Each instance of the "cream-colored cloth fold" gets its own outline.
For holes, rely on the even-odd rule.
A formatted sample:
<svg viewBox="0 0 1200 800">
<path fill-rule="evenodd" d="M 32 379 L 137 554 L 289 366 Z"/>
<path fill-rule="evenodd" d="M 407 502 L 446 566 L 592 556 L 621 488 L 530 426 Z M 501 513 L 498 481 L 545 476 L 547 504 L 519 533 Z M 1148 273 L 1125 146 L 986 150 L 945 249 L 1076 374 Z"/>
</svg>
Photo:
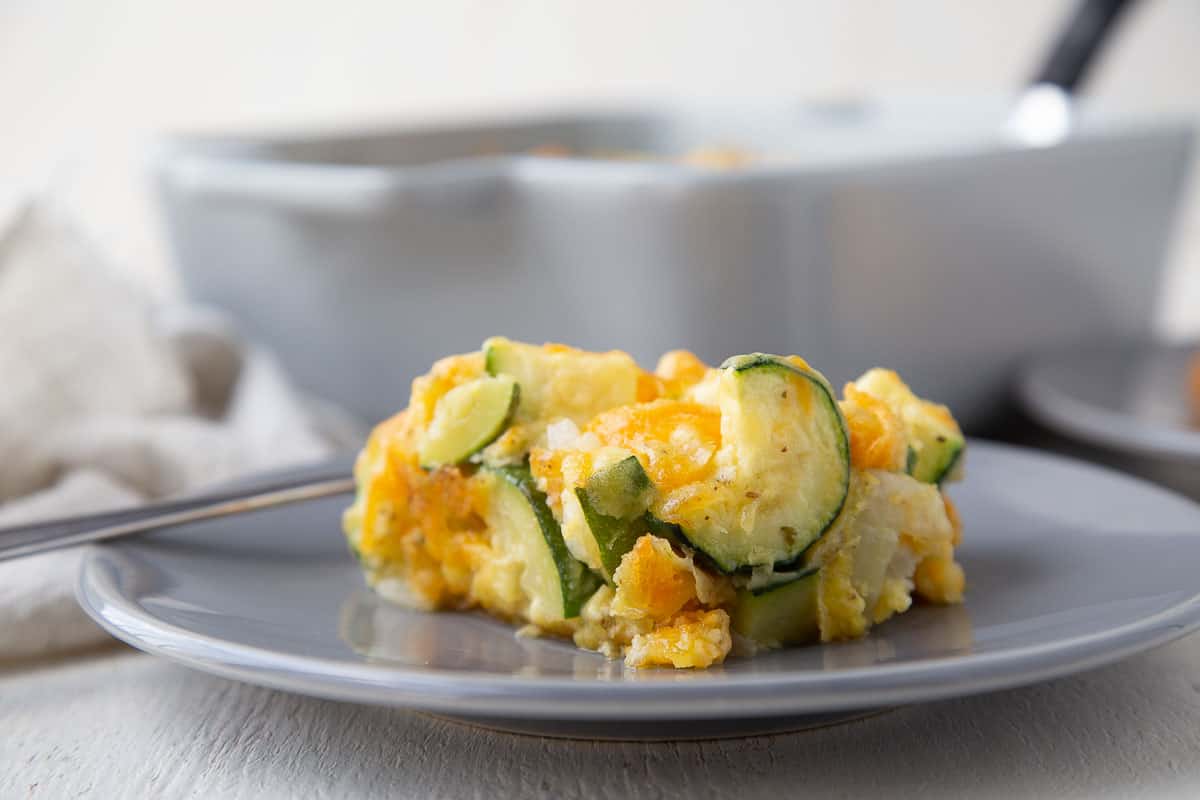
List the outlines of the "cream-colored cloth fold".
<svg viewBox="0 0 1200 800">
<path fill-rule="evenodd" d="M 352 446 L 362 432 L 354 421 L 327 408 L 318 413 L 294 390 L 276 362 L 267 354 L 247 345 L 220 313 L 187 309 L 153 310 L 134 289 L 115 279 L 87 243 L 67 223 L 32 205 L 13 217 L 0 235 L 0 527 L 71 514 L 110 509 L 193 490 L 246 473 L 317 460 Z M 0 660 L 46 656 L 92 646 L 107 638 L 75 604 L 73 590 L 80 552 L 62 551 L 0 564 Z"/>
</svg>

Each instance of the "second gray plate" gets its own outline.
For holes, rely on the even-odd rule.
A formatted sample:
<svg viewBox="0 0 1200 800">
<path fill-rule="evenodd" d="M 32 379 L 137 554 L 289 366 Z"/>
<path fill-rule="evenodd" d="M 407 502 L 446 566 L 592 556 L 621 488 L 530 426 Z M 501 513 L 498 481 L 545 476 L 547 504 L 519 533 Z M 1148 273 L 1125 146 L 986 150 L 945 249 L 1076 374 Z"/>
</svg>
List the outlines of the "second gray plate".
<svg viewBox="0 0 1200 800">
<path fill-rule="evenodd" d="M 633 670 L 560 641 L 516 638 L 511 627 L 476 613 L 420 613 L 388 605 L 366 590 L 338 529 L 342 500 L 335 499 L 189 526 L 169 532 L 91 549 L 78 581 L 80 603 L 108 631 L 137 647 L 219 675 L 300 693 L 365 703 L 403 706 L 521 732 L 606 738 L 688 738 L 778 731 L 836 721 L 882 707 L 1012 687 L 1088 669 L 1178 637 L 1200 626 L 1200 505 L 1109 470 L 1015 448 L 972 442 L 965 482 L 951 489 L 966 524 L 961 556 L 968 578 L 968 603 L 959 607 L 920 607 L 879 627 L 861 642 L 783 649 L 752 659 L 734 659 L 708 671 Z"/>
<path fill-rule="evenodd" d="M 1105 345 L 1046 354 L 1031 362 L 1024 371 L 1019 385 L 1020 398 L 1030 414 L 1045 426 L 1091 445 L 1104 446 L 1131 456 L 1159 458 L 1169 462 L 1200 465 L 1200 429 L 1194 425 L 1189 396 L 1189 369 L 1200 348 L 1200 343 L 1169 345 L 1149 343 L 1128 343 L 1119 345 Z"/>
</svg>

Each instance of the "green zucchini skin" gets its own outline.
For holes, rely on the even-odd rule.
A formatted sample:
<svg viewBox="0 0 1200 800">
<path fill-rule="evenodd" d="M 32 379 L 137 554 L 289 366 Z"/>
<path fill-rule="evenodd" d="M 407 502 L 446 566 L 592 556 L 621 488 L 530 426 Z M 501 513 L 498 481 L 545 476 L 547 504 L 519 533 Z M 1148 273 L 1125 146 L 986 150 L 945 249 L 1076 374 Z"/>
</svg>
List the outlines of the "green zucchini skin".
<svg viewBox="0 0 1200 800">
<path fill-rule="evenodd" d="M 598 547 L 606 579 L 610 582 L 625 553 L 632 549 L 642 535 L 649 534 L 666 540 L 681 550 L 693 554 L 698 563 L 713 571 L 721 571 L 714 561 L 691 543 L 679 525 L 663 521 L 648 510 L 653 494 L 653 484 L 635 456 L 631 456 L 598 472 L 589 479 L 586 486 L 575 489 L 586 522 Z"/>
<path fill-rule="evenodd" d="M 824 427 L 814 429 L 822 435 L 833 454 L 829 460 L 811 466 L 821 472 L 814 477 L 813 490 L 820 495 L 813 503 L 799 504 L 802 509 L 814 509 L 807 519 L 798 517 L 795 526 L 789 524 L 778 529 L 788 534 L 768 562 L 752 552 L 756 542 L 732 543 L 722 530 L 705 531 L 701 525 L 683 524 L 679 532 L 691 547 L 703 553 L 722 573 L 733 574 L 769 564 L 777 571 L 789 571 L 801 563 L 807 550 L 833 525 L 846 501 L 850 482 L 850 462 L 849 439 L 845 421 L 829 386 L 822 376 L 777 356 L 756 353 L 730 358 L 721 366 L 737 380 L 747 380 L 756 373 L 775 373 L 804 381 L 800 385 L 810 391 L 812 424 Z M 777 413 L 790 413 L 794 407 L 785 402 L 788 390 L 784 387 L 779 399 L 771 397 L 768 409 L 773 403 Z M 748 383 L 737 391 L 751 391 Z M 723 404 L 722 413 L 729 413 Z"/>
<path fill-rule="evenodd" d="M 577 488 L 575 492 L 592 536 L 597 544 L 606 578 L 610 583 L 625 553 L 632 549 L 638 538 L 648 531 L 642 516 L 626 519 L 606 515 L 597 510 L 585 489 Z"/>
<path fill-rule="evenodd" d="M 439 401 L 430 431 L 437 431 L 438 413 L 450 413 L 467 411 L 474 419 L 459 420 L 457 425 L 452 424 L 448 430 L 443 429 L 440 437 L 429 434 L 420 446 L 418 455 L 422 469 L 432 469 L 440 466 L 461 464 L 496 440 L 513 423 L 520 400 L 520 385 L 512 379 L 489 376 L 456 387 L 442 399 L 452 399 L 453 392 L 474 392 L 466 402 L 475 401 L 470 409 L 454 409 L 447 411 Z"/>
<path fill-rule="evenodd" d="M 575 489 L 584 517 L 598 548 L 605 576 L 610 583 L 625 553 L 632 549 L 637 540 L 651 529 L 647 511 L 654 493 L 654 486 L 637 458 L 632 455 L 593 474 L 584 486 Z"/>
<path fill-rule="evenodd" d="M 952 476 L 962 457 L 965 449 L 965 442 L 962 438 L 952 439 L 948 437 L 942 442 L 935 437 L 927 442 L 920 455 L 912 459 L 907 472 L 916 479 L 926 483 L 941 485 Z"/>
<path fill-rule="evenodd" d="M 607 582 L 612 583 L 612 578 L 624 555 L 632 549 L 640 537 L 647 534 L 666 540 L 685 553 L 692 553 L 697 563 L 715 572 L 720 572 L 719 568 L 706 554 L 694 547 L 681 530 L 680 526 L 662 521 L 648 511 L 631 519 L 614 518 L 599 514 L 591 508 L 582 489 L 577 489 L 576 493 L 588 524 L 597 543 Z"/>
<path fill-rule="evenodd" d="M 923 482 L 938 485 L 957 478 L 962 464 L 966 442 L 961 430 L 945 408 L 919 397 L 893 371 L 876 368 L 868 371 L 853 383 L 856 388 L 884 402 L 903 423 L 909 445 L 905 472 Z"/>
<path fill-rule="evenodd" d="M 631 455 L 591 475 L 582 490 L 586 494 L 590 504 L 598 513 L 618 519 L 632 519 L 648 509 L 655 489 L 649 477 L 636 456 Z"/>
<path fill-rule="evenodd" d="M 487 468 L 512 487 L 521 493 L 527 501 L 538 526 L 540 535 L 557 571 L 563 618 L 570 618 L 578 616 L 583 605 L 602 584 L 602 580 L 583 564 L 571 555 L 562 536 L 561 529 L 546 501 L 546 495 L 538 490 L 527 465 Z"/>
<path fill-rule="evenodd" d="M 711 567 L 715 566 L 705 554 L 692 546 L 684 534 L 681 527 L 676 524 L 666 522 L 647 512 L 642 519 L 646 527 L 646 532 L 669 541 L 675 545 L 694 552 L 700 562 Z"/>
<path fill-rule="evenodd" d="M 771 647 L 811 643 L 819 639 L 818 593 L 819 585 L 819 569 L 803 571 L 793 578 L 755 590 L 743 589 L 738 591 L 731 617 L 732 628 L 742 636 Z"/>
<path fill-rule="evenodd" d="M 569 418 L 578 425 L 582 425 L 599 413 L 610 408 L 635 402 L 639 370 L 632 358 L 625 353 L 551 352 L 540 346 L 494 337 L 482 343 L 485 371 L 492 376 L 510 376 L 521 385 L 522 396 L 516 414 L 516 423 L 521 424 L 559 417 Z M 576 389 L 586 386 L 586 391 L 563 390 Z"/>
</svg>

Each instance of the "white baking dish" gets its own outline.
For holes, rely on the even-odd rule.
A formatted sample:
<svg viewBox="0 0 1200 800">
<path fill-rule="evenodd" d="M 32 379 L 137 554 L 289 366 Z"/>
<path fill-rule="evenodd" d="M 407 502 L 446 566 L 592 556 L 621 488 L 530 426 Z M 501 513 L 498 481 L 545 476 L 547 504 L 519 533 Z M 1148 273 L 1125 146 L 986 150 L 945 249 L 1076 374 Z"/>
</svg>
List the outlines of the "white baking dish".
<svg viewBox="0 0 1200 800">
<path fill-rule="evenodd" d="M 1026 148 L 1004 134 L 1006 102 L 913 102 L 596 114 L 335 138 L 173 139 L 158 151 L 153 168 L 174 250 L 188 290 L 197 299 L 225 307 L 279 353 L 302 384 L 375 420 L 405 405 L 409 381 L 440 355 L 473 349 L 489 334 L 629 350 L 648 367 L 662 350 L 687 346 L 714 363 L 733 353 L 759 350 L 802 354 L 837 384 L 878 363 L 898 368 L 920 392 L 948 402 L 968 427 L 977 430 L 1005 407 L 1013 365 L 1031 350 L 1090 339 L 1145 335 L 1151 321 L 1170 224 L 1188 162 L 1191 131 L 1180 123 L 1143 124 L 1083 114 L 1069 137 L 1050 147 Z M 700 145 L 733 144 L 764 159 L 740 170 L 710 171 L 668 162 L 532 158 L 520 152 L 549 143 L 580 151 L 623 150 L 672 155 Z"/>
</svg>

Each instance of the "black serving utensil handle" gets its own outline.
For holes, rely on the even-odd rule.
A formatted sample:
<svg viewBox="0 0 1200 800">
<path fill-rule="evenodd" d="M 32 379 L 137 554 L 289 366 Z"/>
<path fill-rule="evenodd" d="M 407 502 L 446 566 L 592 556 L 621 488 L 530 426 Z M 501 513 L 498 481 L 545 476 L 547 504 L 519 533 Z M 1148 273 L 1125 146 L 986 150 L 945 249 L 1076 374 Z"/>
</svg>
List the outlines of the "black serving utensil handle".
<svg viewBox="0 0 1200 800">
<path fill-rule="evenodd" d="M 1031 85 L 1055 85 L 1070 95 L 1075 93 L 1082 84 L 1097 55 L 1116 27 L 1124 11 L 1134 4 L 1134 0 L 1081 0 L 1059 33 L 1044 63 L 1031 80 Z"/>
</svg>

